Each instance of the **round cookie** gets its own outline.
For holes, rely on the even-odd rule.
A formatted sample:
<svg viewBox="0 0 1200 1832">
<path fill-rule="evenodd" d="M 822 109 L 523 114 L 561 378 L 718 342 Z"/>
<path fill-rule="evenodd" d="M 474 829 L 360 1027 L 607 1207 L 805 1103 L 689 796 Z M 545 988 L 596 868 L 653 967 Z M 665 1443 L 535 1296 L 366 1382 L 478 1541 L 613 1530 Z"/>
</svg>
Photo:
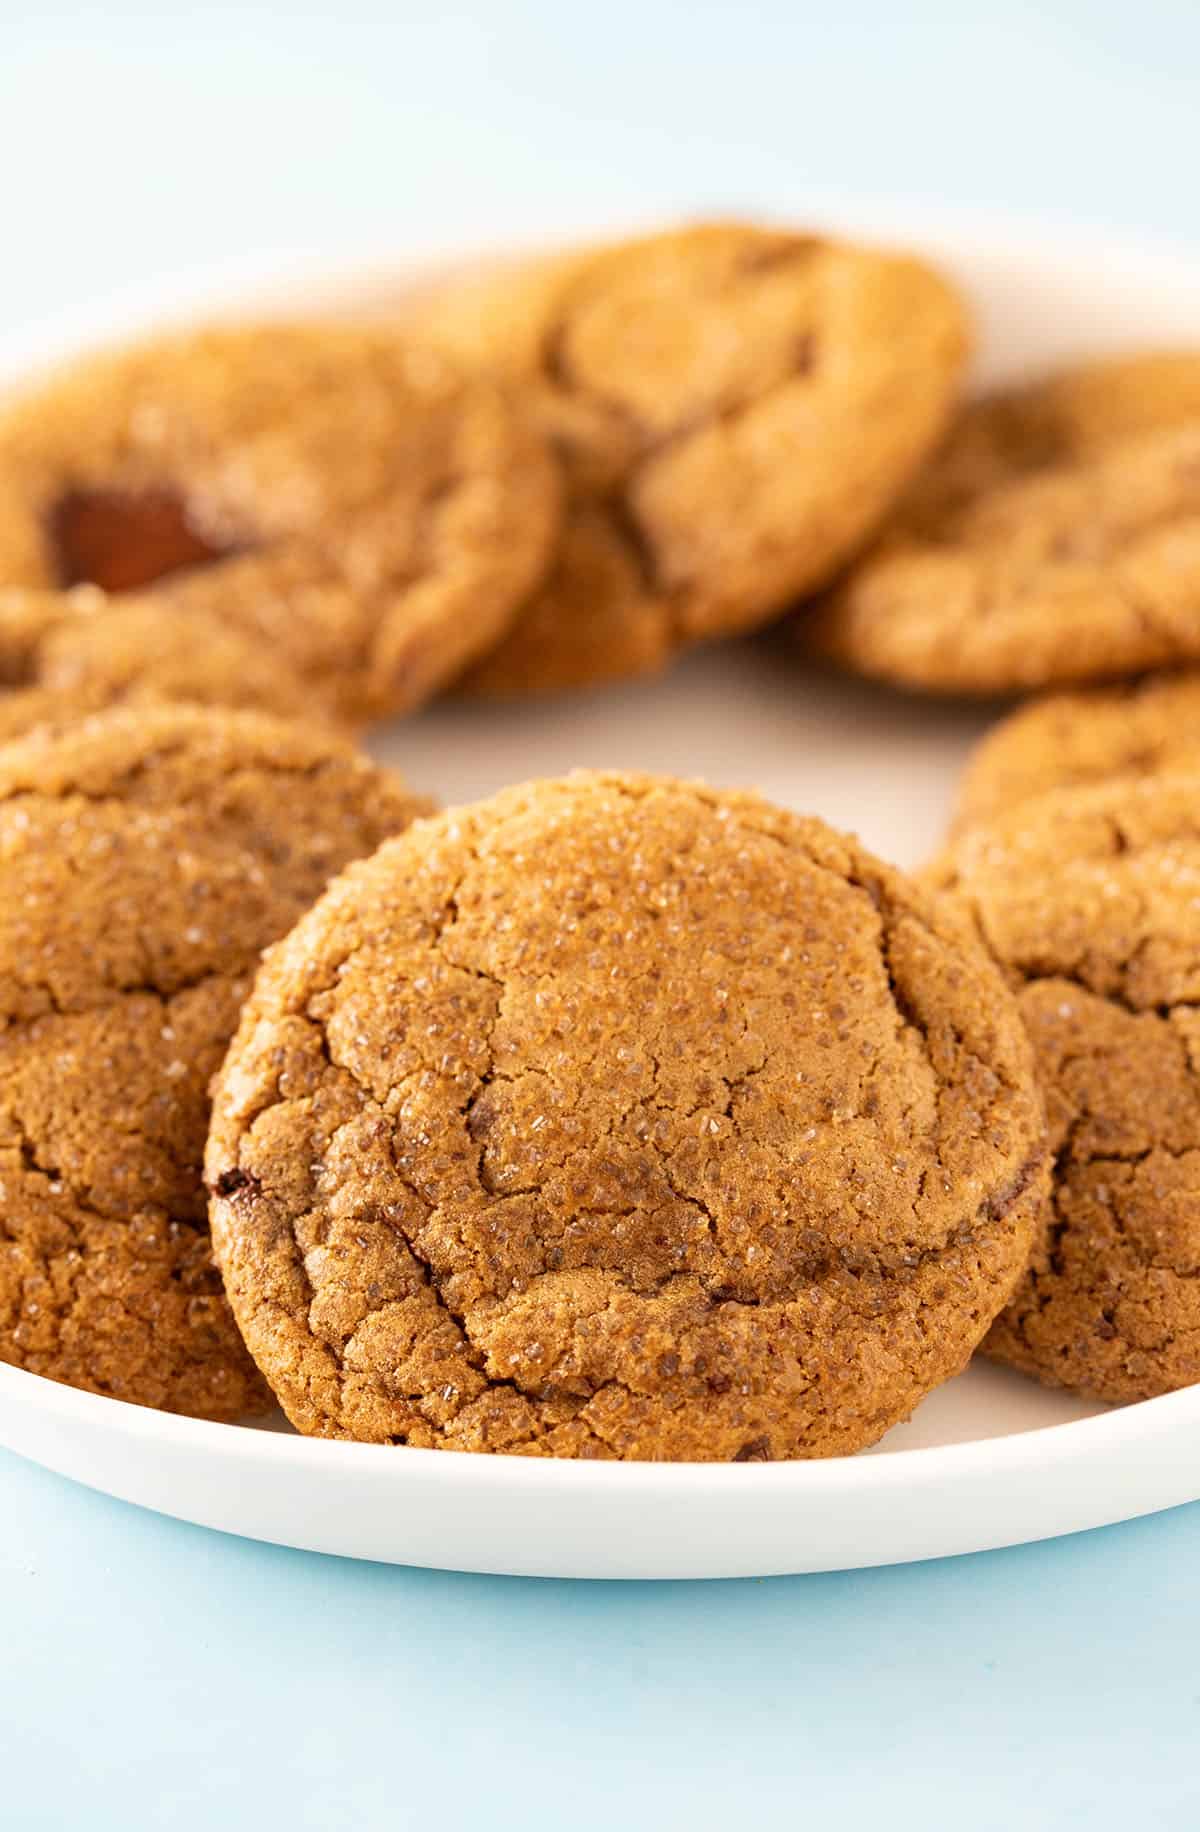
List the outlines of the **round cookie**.
<svg viewBox="0 0 1200 1832">
<path fill-rule="evenodd" d="M 280 656 L 350 723 L 415 707 L 497 641 L 544 567 L 557 518 L 558 470 L 534 428 L 487 378 L 466 379 L 445 359 L 380 326 L 266 325 L 212 330 L 166 339 L 83 361 L 11 402 L 0 415 L 0 586 L 51 588 L 90 582 L 109 591 L 114 603 L 152 587 L 165 616 L 204 610 L 252 639 L 268 657 Z"/>
<path fill-rule="evenodd" d="M 0 1273 L 0 1359 L 40 1374 L 129 1401 L 225 1420 L 269 1403 L 239 1337 L 211 1256 L 201 1171 L 211 1078 L 221 1060 L 264 946 L 285 932 L 335 872 L 425 811 L 396 781 L 333 738 L 252 713 L 149 706 L 112 712 L 59 731 L 46 728 L 0 749 Z"/>
<path fill-rule="evenodd" d="M 861 672 L 908 688 L 945 693 L 985 694 L 1074 685 L 1200 658 L 1200 354 L 1179 352 L 1096 363 L 1034 385 L 1000 392 L 968 407 L 941 453 L 918 479 L 880 539 L 824 601 L 801 614 L 795 629 L 800 643 Z"/>
<path fill-rule="evenodd" d="M 184 701 L 196 704 L 248 708 L 329 725 L 330 713 L 315 691 L 277 656 L 203 612 L 192 612 L 185 620 L 170 616 L 151 597 L 113 604 L 94 588 L 81 587 L 69 592 L 0 591 L 0 744 L 21 736 L 40 723 L 63 724 L 114 705 Z"/>
<path fill-rule="evenodd" d="M 1044 696 L 1016 710 L 991 730 L 974 751 L 959 787 L 955 827 L 990 819 L 1051 789 L 1103 781 L 1114 777 L 1200 772 L 1200 670 L 1153 676 L 1111 686 Z"/>
<path fill-rule="evenodd" d="M 686 645 L 759 626 L 827 578 L 873 528 L 941 435 L 954 403 L 968 342 L 963 306 L 946 282 L 919 261 L 791 232 L 725 223 L 703 225 L 465 277 L 420 298 L 409 309 L 422 333 L 477 370 L 493 372 L 524 392 L 567 468 L 570 502 L 550 575 L 528 598 L 510 633 L 461 683 L 469 693 L 503 696 L 591 684 L 653 670 Z"/>
<path fill-rule="evenodd" d="M 266 962 L 218 1081 L 207 1160 L 214 1245 L 245 1340 L 296 1426 L 312 1434 L 462 1450 L 649 1459 L 761 1459 L 840 1454 L 871 1443 L 966 1360 L 1023 1271 L 1045 1175 L 1043 1125 L 1027 1043 L 1011 1000 L 986 955 L 906 880 L 821 823 L 786 814 L 754 796 L 647 777 L 584 773 L 519 788 L 424 823 L 342 876 Z"/>
<path fill-rule="evenodd" d="M 974 922 L 1010 978 L 1033 1043 L 1046 1102 L 1055 1170 L 1029 1274 L 987 1338 L 987 1352 L 1047 1382 L 1116 1403 L 1145 1398 L 1200 1380 L 1200 776 L 1166 776 L 1059 790 L 968 830 L 941 865 L 952 902 Z"/>
</svg>

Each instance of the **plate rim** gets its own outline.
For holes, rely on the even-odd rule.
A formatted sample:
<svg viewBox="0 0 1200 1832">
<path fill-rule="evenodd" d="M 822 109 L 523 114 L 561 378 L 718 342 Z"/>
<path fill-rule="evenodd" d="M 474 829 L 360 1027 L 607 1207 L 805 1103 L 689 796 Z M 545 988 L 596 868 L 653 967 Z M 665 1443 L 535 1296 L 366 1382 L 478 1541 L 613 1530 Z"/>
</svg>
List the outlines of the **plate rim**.
<svg viewBox="0 0 1200 1832">
<path fill-rule="evenodd" d="M 424 236 L 389 254 L 373 239 L 339 248 L 332 257 L 312 253 L 238 256 L 176 270 L 170 278 L 110 288 L 84 303 L 39 316 L 0 335 L 0 382 L 19 369 L 22 380 L 70 353 L 100 350 L 159 328 L 165 331 L 222 317 L 227 311 L 279 310 L 295 290 L 329 303 L 413 271 L 572 244 L 586 237 L 634 235 L 662 226 L 662 213 L 621 213 L 593 209 L 579 217 L 550 212 L 524 223 L 513 239 Z M 1150 266 L 1200 285 L 1200 255 L 1181 236 L 1079 222 L 1052 212 L 1008 211 L 990 205 L 977 210 L 891 194 L 845 193 L 821 188 L 799 197 L 795 211 L 718 206 L 682 210 L 674 220 L 697 221 L 739 218 L 894 243 L 936 259 L 947 252 L 964 261 L 1037 258 L 1040 264 L 1072 273 L 1080 260 L 1139 269 Z"/>
<path fill-rule="evenodd" d="M 483 1489 L 519 1484 L 534 1489 L 549 1483 L 589 1489 L 624 1484 L 624 1491 L 656 1487 L 663 1476 L 672 1489 L 686 1487 L 693 1497 L 708 1489 L 736 1487 L 782 1499 L 794 1490 L 841 1491 L 924 1487 L 955 1476 L 1028 1474 L 1093 1454 L 1119 1454 L 1126 1444 L 1200 1425 L 1200 1384 L 1082 1418 L 948 1444 L 896 1449 L 880 1456 L 850 1455 L 756 1463 L 565 1459 L 500 1453 L 487 1455 L 313 1437 L 167 1413 L 71 1386 L 0 1362 L 0 1442 L 9 1396 L 63 1422 L 155 1445 L 301 1470 L 310 1465 L 366 1479 L 389 1467 L 388 1453 L 397 1457 L 396 1467 L 424 1481 L 461 1480 Z"/>
</svg>

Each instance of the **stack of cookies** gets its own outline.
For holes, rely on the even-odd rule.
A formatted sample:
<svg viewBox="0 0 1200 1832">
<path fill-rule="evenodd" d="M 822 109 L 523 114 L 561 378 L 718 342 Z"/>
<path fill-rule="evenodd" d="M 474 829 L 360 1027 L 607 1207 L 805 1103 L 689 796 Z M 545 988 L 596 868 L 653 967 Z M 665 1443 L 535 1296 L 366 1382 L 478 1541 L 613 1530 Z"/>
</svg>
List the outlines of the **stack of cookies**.
<svg viewBox="0 0 1200 1832">
<path fill-rule="evenodd" d="M 109 1396 L 217 1420 L 256 1416 L 277 1403 L 304 1433 L 429 1448 L 576 1457 L 753 1460 L 846 1454 L 875 1441 L 980 1348 L 1040 1378 L 1120 1401 L 1200 1379 L 1200 1029 L 1200 771 L 1189 729 L 1200 686 L 1186 674 L 1078 687 L 1200 657 L 1200 356 L 1128 358 L 960 408 L 970 337 L 964 304 L 922 261 L 780 230 L 722 223 L 470 274 L 411 298 L 392 322 L 215 328 L 87 361 L 9 402 L 0 429 L 0 1359 Z M 989 693 L 1072 685 L 1018 712 L 980 747 L 944 854 L 915 882 L 825 826 L 746 795 L 636 773 L 575 773 L 440 814 L 355 748 L 355 735 L 438 695 L 533 696 L 625 678 L 786 616 L 797 647 L 914 690 Z"/>
</svg>

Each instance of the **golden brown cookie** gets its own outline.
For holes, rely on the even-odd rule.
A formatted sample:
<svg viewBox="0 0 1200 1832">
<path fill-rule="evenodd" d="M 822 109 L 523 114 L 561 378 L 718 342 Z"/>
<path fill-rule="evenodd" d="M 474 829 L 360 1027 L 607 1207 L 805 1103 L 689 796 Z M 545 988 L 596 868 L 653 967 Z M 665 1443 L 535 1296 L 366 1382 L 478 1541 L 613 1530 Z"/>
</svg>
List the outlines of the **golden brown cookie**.
<svg viewBox="0 0 1200 1832">
<path fill-rule="evenodd" d="M 824 602 L 802 613 L 796 627 L 799 641 L 863 673 L 910 688 L 947 693 L 986 694 L 1083 683 L 1200 658 L 1200 353 L 1177 353 L 1095 363 L 1044 382 L 995 394 L 968 408 L 941 453 L 915 483 L 882 537 Z"/>
<path fill-rule="evenodd" d="M 0 1358 L 42 1375 L 130 1401 L 212 1418 L 232 1418 L 268 1400 L 237 1333 L 211 1256 L 201 1172 L 210 1080 L 223 1054 L 264 945 L 281 935 L 347 860 L 369 852 L 424 809 L 393 779 L 329 736 L 251 713 L 149 706 L 113 712 L 61 731 L 45 728 L 0 752 Z"/>
<path fill-rule="evenodd" d="M 838 1454 L 873 1442 L 936 1384 L 961 1368 L 1021 1274 L 1044 1181 L 1044 1133 L 1027 1044 L 1011 1000 L 985 954 L 906 881 L 839 834 L 747 795 L 641 776 L 583 774 L 522 787 L 424 823 L 344 875 L 267 960 L 219 1079 L 207 1161 L 214 1243 L 242 1333 L 293 1422 L 306 1433 L 463 1450 L 650 1459 L 761 1459 Z"/>
<path fill-rule="evenodd" d="M 987 1352 L 1052 1384 L 1116 1402 L 1149 1397 L 1200 1380 L 1200 776 L 1160 777 L 1059 790 L 968 830 L 945 861 L 944 880 L 1008 974 L 1032 1039 L 1047 1106 L 1056 1169 L 1029 1275 L 986 1339 Z"/>
<path fill-rule="evenodd" d="M 466 675 L 467 692 L 504 696 L 588 684 L 652 670 L 683 646 L 757 626 L 824 581 L 873 528 L 942 433 L 954 402 L 968 343 L 963 305 L 944 280 L 915 260 L 799 234 L 729 223 L 700 226 L 485 273 L 423 296 L 412 309 L 421 331 L 473 367 L 497 374 L 526 394 L 568 467 L 570 502 L 553 568 L 505 639 Z"/>
<path fill-rule="evenodd" d="M 104 587 L 116 602 L 151 587 L 165 615 L 203 610 L 250 637 L 268 657 L 280 656 L 350 723 L 414 707 L 496 642 L 544 567 L 556 523 L 559 482 L 555 464 L 526 418 L 484 377 L 466 381 L 447 360 L 382 327 L 267 325 L 178 336 L 80 362 L 11 403 L 0 416 L 0 586 L 67 587 L 83 581 Z"/>
<path fill-rule="evenodd" d="M 199 610 L 179 619 L 156 603 L 152 595 L 115 603 L 94 588 L 81 587 L 69 592 L 0 591 L 0 742 L 7 742 L 42 723 L 62 724 L 118 704 L 177 702 L 255 709 L 326 725 L 332 722 L 325 701 L 276 654 Z"/>
<path fill-rule="evenodd" d="M 1044 696 L 1016 710 L 989 732 L 973 753 L 960 785 L 955 826 L 993 818 L 1019 803 L 1056 788 L 1102 781 L 1115 777 L 1200 772 L 1200 670 L 1150 676 L 1111 686 Z"/>
</svg>

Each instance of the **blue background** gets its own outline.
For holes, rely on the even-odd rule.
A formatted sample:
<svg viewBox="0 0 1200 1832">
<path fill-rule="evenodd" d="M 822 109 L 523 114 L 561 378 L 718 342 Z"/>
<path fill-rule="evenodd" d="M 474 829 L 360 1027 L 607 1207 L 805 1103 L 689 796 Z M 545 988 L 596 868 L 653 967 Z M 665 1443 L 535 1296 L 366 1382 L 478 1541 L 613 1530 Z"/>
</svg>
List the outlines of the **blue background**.
<svg viewBox="0 0 1200 1832">
<path fill-rule="evenodd" d="M 1200 1507 L 1046 1546 L 912 1568 L 732 1585 L 596 1586 L 490 1580 L 354 1565 L 242 1543 L 139 1513 L 0 1456 L 0 1824 L 14 1832 L 36 1828 L 395 1827 L 775 1827 L 1190 1827 L 1200 1822 Z M 1200 8 L 1176 4 L 800 5 L 509 0 L 508 5 L 124 7 L 0 0 L 1 333 L 28 329 L 83 298 L 148 287 L 232 258 L 285 259 L 532 229 L 547 219 L 751 205 L 794 212 L 841 192 L 1031 213 L 1200 241 Z"/>
</svg>

